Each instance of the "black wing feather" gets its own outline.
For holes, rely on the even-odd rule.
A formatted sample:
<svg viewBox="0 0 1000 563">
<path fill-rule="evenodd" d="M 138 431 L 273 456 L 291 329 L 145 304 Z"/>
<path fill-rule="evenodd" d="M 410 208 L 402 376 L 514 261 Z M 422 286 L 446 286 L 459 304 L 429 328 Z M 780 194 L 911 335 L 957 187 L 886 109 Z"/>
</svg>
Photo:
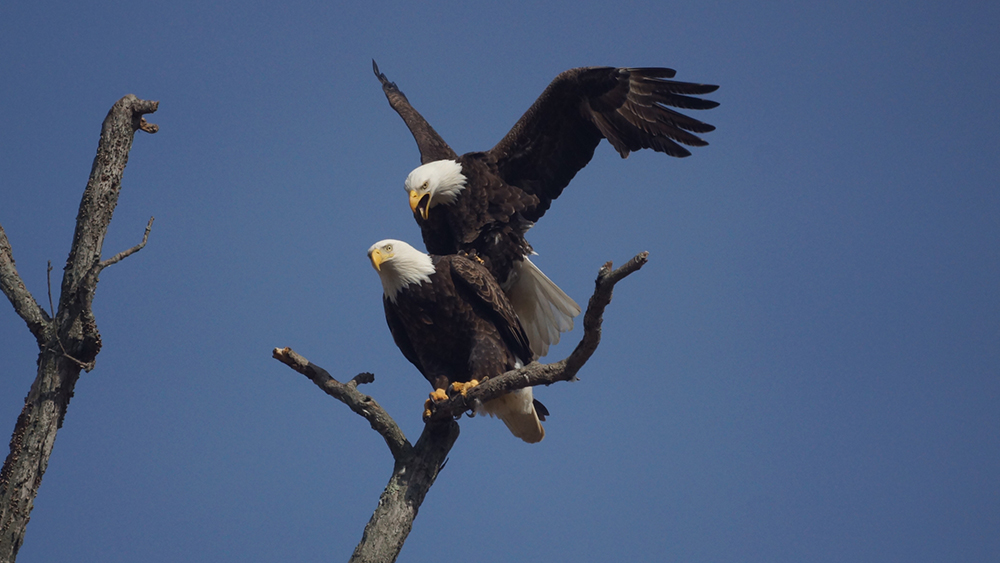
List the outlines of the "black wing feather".
<svg viewBox="0 0 1000 563">
<path fill-rule="evenodd" d="M 454 159 L 458 156 L 443 139 L 412 106 L 406 97 L 398 88 L 394 82 L 390 82 L 381 72 L 373 59 L 373 70 L 382 85 L 383 90 L 392 108 L 401 116 L 414 138 L 421 154 L 421 164 L 446 159 Z"/>
<path fill-rule="evenodd" d="M 677 157 L 689 156 L 690 152 L 678 144 L 705 146 L 706 142 L 692 133 L 709 133 L 715 127 L 672 110 L 667 107 L 701 110 L 716 107 L 719 103 L 694 97 L 715 91 L 718 86 L 671 81 L 676 71 L 664 68 L 629 68 L 592 67 L 567 70 L 556 78 L 502 140 L 490 151 L 505 182 L 539 197 L 540 203 L 533 213 L 525 216 L 530 222 L 540 218 L 577 172 L 588 163 L 601 139 L 605 137 L 624 159 L 632 151 L 648 148 Z"/>
<path fill-rule="evenodd" d="M 524 361 L 529 361 L 533 357 L 527 337 L 519 320 L 511 304 L 494 278 L 484 266 L 460 255 L 452 255 L 450 260 L 452 276 L 456 286 L 464 286 L 491 312 L 492 320 L 504 341 L 513 354 Z"/>
</svg>

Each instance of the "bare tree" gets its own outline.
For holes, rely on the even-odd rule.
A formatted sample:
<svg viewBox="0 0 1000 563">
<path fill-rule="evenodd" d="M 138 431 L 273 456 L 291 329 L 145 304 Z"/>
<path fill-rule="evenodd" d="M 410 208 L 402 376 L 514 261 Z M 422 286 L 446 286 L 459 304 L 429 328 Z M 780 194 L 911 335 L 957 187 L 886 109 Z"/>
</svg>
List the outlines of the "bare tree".
<svg viewBox="0 0 1000 563">
<path fill-rule="evenodd" d="M 102 261 L 102 245 L 121 191 L 121 182 L 136 130 L 156 133 L 158 126 L 146 122 L 143 116 L 157 111 L 158 102 L 141 100 L 129 94 L 114 104 L 103 123 L 98 149 L 79 209 L 73 241 L 64 271 L 58 307 L 52 318 L 37 302 L 25 286 L 15 267 L 12 250 L 5 233 L 0 226 L 0 287 L 35 338 L 39 349 L 37 376 L 27 396 L 10 441 L 10 451 L 0 472 L 0 562 L 13 562 L 23 541 L 33 504 L 76 383 L 82 370 L 90 372 L 101 348 L 101 339 L 91 307 L 100 274 L 105 268 L 144 248 L 154 219 L 147 224 L 141 243 Z M 52 302 L 49 288 L 50 310 Z"/>
<path fill-rule="evenodd" d="M 374 381 L 374 375 L 362 372 L 346 383 L 337 382 L 327 371 L 287 348 L 273 350 L 273 357 L 309 378 L 326 393 L 342 402 L 369 422 L 372 428 L 383 437 L 394 459 L 393 472 L 359 543 L 350 559 L 351 563 L 378 563 L 395 561 L 411 529 L 419 508 L 459 434 L 459 426 L 456 421 L 478 401 L 486 402 L 514 389 L 576 379 L 576 374 L 595 351 L 600 341 L 603 312 L 610 302 L 615 284 L 645 264 L 648 254 L 644 251 L 615 271 L 609 261 L 599 271 L 595 288 L 584 317 L 584 334 L 580 343 L 566 359 L 550 364 L 533 363 L 484 382 L 464 395 L 458 394 L 433 406 L 422 433 L 415 445 L 411 444 L 395 422 L 374 399 L 358 391 L 357 385 Z"/>
</svg>

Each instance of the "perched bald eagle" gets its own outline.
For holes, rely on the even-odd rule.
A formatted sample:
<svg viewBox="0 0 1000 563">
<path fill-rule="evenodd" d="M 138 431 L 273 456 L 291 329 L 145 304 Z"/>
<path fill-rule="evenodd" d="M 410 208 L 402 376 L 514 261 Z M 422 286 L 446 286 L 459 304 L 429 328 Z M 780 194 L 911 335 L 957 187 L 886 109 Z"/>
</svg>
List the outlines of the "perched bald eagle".
<svg viewBox="0 0 1000 563">
<path fill-rule="evenodd" d="M 559 74 L 496 147 L 484 152 L 474 152 L 459 156 L 410 104 L 404 94 L 379 71 L 373 60 L 373 69 L 392 108 L 402 117 L 418 144 L 422 165 L 410 173 L 405 182 L 412 211 L 419 225 L 427 251 L 441 256 L 461 252 L 478 257 L 498 281 L 516 310 L 536 355 L 546 355 L 549 345 L 559 342 L 559 333 L 570 329 L 581 308 L 527 259 L 533 252 L 524 235 L 545 212 L 579 170 L 588 164 L 600 140 L 606 138 L 624 159 L 632 151 L 648 148 L 679 158 L 691 155 L 681 144 L 698 147 L 708 144 L 693 133 L 709 133 L 714 127 L 670 109 L 711 109 L 719 104 L 692 96 L 713 93 L 718 86 L 671 81 L 676 71 L 664 68 L 626 68 L 596 67 L 572 69 Z"/>
<path fill-rule="evenodd" d="M 492 275 L 479 263 L 461 255 L 433 256 L 425 254 L 405 242 L 388 239 L 376 243 L 369 248 L 368 255 L 380 278 L 384 290 L 383 301 L 387 323 L 394 340 L 404 355 L 430 382 L 435 390 L 431 395 L 432 400 L 447 399 L 447 390 L 461 391 L 468 386 L 522 366 L 532 358 L 531 346 L 513 309 Z M 476 409 L 477 413 L 494 415 L 501 419 L 515 436 L 529 443 L 539 442 L 545 435 L 541 422 L 548 413 L 544 406 L 534 400 L 531 388 L 523 388 L 486 403 Z"/>
</svg>

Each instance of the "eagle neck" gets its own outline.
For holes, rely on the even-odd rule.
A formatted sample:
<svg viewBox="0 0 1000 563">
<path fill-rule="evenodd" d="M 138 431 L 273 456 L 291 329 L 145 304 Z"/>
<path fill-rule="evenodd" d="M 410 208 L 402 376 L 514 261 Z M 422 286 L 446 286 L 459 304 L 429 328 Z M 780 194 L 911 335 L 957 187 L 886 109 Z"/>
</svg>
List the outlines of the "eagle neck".
<svg viewBox="0 0 1000 563">
<path fill-rule="evenodd" d="M 379 273 L 385 296 L 394 304 L 397 300 L 399 292 L 411 284 L 417 284 L 430 281 L 430 276 L 436 271 L 431 256 L 420 252 L 414 253 L 398 254 L 390 261 L 385 263 Z"/>
</svg>

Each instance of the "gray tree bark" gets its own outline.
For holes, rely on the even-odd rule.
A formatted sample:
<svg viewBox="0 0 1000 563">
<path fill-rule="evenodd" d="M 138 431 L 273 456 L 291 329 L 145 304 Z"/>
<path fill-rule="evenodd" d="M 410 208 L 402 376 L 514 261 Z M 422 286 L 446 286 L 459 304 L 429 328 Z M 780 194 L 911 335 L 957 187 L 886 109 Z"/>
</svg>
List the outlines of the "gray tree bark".
<svg viewBox="0 0 1000 563">
<path fill-rule="evenodd" d="M 122 178 L 135 132 L 139 129 L 155 134 L 157 126 L 146 122 L 142 116 L 156 111 L 159 102 L 141 100 L 129 94 L 113 105 L 103 123 L 98 149 L 79 209 L 73 241 L 64 271 L 58 306 L 53 319 L 41 308 L 25 286 L 16 269 L 11 247 L 4 231 L 0 226 L 0 287 L 35 338 L 39 348 L 37 373 L 16 423 L 10 443 L 10 451 L 0 472 L 0 562 L 13 563 L 22 544 L 34 501 L 50 458 L 57 432 L 61 426 L 81 370 L 91 371 L 101 347 L 101 340 L 91 308 L 100 272 L 145 246 L 152 223 L 150 219 L 141 243 L 106 260 L 101 260 L 103 241 L 120 193 Z"/>
<path fill-rule="evenodd" d="M 419 509 L 459 434 L 459 426 L 456 419 L 472 408 L 475 401 L 486 402 L 512 390 L 562 381 L 576 380 L 576 375 L 599 345 L 604 310 L 610 302 L 615 283 L 644 266 L 649 253 L 643 252 L 615 271 L 610 261 L 601 268 L 584 317 L 584 335 L 574 351 L 564 360 L 550 364 L 533 363 L 488 380 L 466 392 L 431 406 L 431 415 L 425 417 L 425 427 L 416 444 L 412 446 L 393 419 L 371 397 L 358 392 L 357 385 L 374 381 L 374 375 L 363 372 L 346 383 L 339 383 L 326 371 L 288 348 L 274 349 L 273 357 L 310 379 L 325 392 L 344 403 L 355 412 L 364 417 L 386 442 L 394 458 L 393 473 L 349 563 L 390 563 L 396 560 L 411 529 Z"/>
</svg>

